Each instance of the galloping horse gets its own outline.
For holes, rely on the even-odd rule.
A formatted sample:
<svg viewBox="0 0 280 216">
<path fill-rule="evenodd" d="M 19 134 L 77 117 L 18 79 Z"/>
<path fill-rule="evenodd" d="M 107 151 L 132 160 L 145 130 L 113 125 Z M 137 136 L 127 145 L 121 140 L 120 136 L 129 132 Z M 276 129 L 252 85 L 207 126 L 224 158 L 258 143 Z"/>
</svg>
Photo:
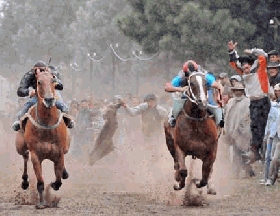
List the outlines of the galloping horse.
<svg viewBox="0 0 280 216">
<path fill-rule="evenodd" d="M 216 158 L 218 141 L 218 137 L 217 128 L 214 119 L 207 114 L 207 94 L 205 74 L 201 72 L 193 72 L 189 77 L 189 89 L 184 93 L 187 98 L 182 110 L 178 116 L 176 125 L 173 129 L 166 120 L 164 127 L 167 146 L 174 160 L 175 178 L 179 185 L 174 185 L 174 190 L 180 190 L 185 187 L 185 180 L 187 176 L 187 169 L 185 163 L 185 156 L 190 155 L 194 158 L 198 158 L 202 160 L 202 179 L 199 181 L 195 181 L 197 189 L 207 185 L 212 172 L 214 162 Z M 215 190 L 208 187 L 208 193 L 216 194 Z"/>
<path fill-rule="evenodd" d="M 44 72 L 36 73 L 37 87 L 36 91 L 38 100 L 37 104 L 30 108 L 23 121 L 23 128 L 17 133 L 16 140 L 16 148 L 18 153 L 24 157 L 24 171 L 22 177 L 22 187 L 25 191 L 29 186 L 27 170 L 27 164 L 29 157 L 29 151 L 30 153 L 33 167 L 37 180 L 37 189 L 39 193 L 40 201 L 36 208 L 45 208 L 46 204 L 43 196 L 44 186 L 44 181 L 42 175 L 42 166 L 41 164 L 44 159 L 50 159 L 54 164 L 54 169 L 56 178 L 55 182 L 51 182 L 51 186 L 54 190 L 58 190 L 62 184 L 61 179 L 68 179 L 68 174 L 65 168 L 64 161 L 64 154 L 67 153 L 70 146 L 70 134 L 63 120 L 63 114 L 55 105 L 55 92 L 56 78 L 50 73 L 49 68 Z"/>
</svg>

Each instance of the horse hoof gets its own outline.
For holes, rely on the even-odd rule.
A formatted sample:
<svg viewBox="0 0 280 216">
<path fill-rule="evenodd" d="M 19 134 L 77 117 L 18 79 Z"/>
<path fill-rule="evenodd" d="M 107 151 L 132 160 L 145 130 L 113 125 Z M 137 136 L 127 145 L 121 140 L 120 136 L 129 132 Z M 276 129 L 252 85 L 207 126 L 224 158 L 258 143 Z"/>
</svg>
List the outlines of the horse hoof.
<svg viewBox="0 0 280 216">
<path fill-rule="evenodd" d="M 175 185 L 174 184 L 173 189 L 176 191 L 178 191 L 182 189 L 182 187 Z"/>
<path fill-rule="evenodd" d="M 27 181 L 23 181 L 21 185 L 22 189 L 25 190 L 29 187 L 29 182 Z"/>
<path fill-rule="evenodd" d="M 59 183 L 57 182 L 53 182 L 52 184 L 51 182 L 51 186 L 55 191 L 59 190 L 59 189 L 62 184 L 61 182 Z"/>
<path fill-rule="evenodd" d="M 207 185 L 207 183 L 200 182 L 196 184 L 196 186 L 197 188 L 201 188 Z"/>
<path fill-rule="evenodd" d="M 45 209 L 47 206 L 43 204 L 38 204 L 37 206 L 36 204 L 36 209 Z"/>
<path fill-rule="evenodd" d="M 212 188 L 208 188 L 207 190 L 207 194 L 214 195 L 216 195 L 217 194 L 216 190 Z"/>
<path fill-rule="evenodd" d="M 62 179 L 68 179 L 69 175 L 67 171 L 65 170 L 63 170 L 62 177 Z"/>
</svg>

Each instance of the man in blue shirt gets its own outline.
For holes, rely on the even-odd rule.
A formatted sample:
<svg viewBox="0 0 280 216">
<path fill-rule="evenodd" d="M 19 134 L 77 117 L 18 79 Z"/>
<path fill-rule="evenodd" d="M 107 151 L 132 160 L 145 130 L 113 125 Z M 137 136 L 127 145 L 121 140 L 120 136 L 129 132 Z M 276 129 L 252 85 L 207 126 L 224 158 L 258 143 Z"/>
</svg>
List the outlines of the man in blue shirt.
<svg viewBox="0 0 280 216">
<path fill-rule="evenodd" d="M 208 91 L 208 100 L 210 105 L 212 105 L 207 108 L 214 114 L 217 126 L 221 121 L 222 119 L 222 110 L 218 105 L 213 99 L 212 87 L 213 88 L 215 88 L 219 90 L 221 95 L 222 95 L 223 88 L 220 82 L 216 81 L 216 79 L 213 74 L 203 70 L 197 63 L 192 60 L 188 60 L 190 61 L 185 62 L 183 66 L 183 70 L 179 71 L 178 75 L 173 78 L 171 82 L 172 83 L 166 83 L 165 87 L 165 91 L 170 92 L 184 92 L 187 88 L 189 74 L 196 71 L 205 72 L 206 83 Z M 173 96 L 173 106 L 171 111 L 169 115 L 169 120 L 168 120 L 171 126 L 174 127 L 176 122 L 176 119 L 183 106 L 185 102 L 186 98 L 182 98 L 182 95 L 177 93 L 178 94 L 174 93 Z M 221 101 L 217 101 L 220 102 L 221 104 Z"/>
</svg>

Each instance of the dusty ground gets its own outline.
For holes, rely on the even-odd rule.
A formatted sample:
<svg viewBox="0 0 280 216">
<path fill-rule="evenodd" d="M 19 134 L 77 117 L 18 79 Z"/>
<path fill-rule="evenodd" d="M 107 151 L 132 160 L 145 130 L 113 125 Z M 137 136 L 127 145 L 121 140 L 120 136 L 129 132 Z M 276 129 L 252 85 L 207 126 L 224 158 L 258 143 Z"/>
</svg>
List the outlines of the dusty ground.
<svg viewBox="0 0 280 216">
<path fill-rule="evenodd" d="M 160 159 L 156 161 L 150 156 L 151 151 L 143 148 L 141 144 L 128 142 L 124 145 L 118 145 L 116 151 L 99 161 L 93 166 L 86 165 L 80 161 L 75 160 L 69 153 L 66 157 L 66 165 L 70 175 L 69 179 L 63 181 L 61 189 L 57 192 L 51 191 L 52 196 L 62 197 L 57 208 L 48 208 L 41 210 L 36 209 L 34 199 L 36 184 L 31 166 L 29 166 L 29 174 L 31 178 L 31 186 L 26 192 L 20 188 L 23 165 L 22 157 L 15 152 L 13 133 L 9 134 L 4 133 L 1 135 L 0 156 L 0 215 L 108 215 L 201 215 L 255 215 L 280 215 L 280 204 L 279 181 L 274 187 L 267 187 L 257 184 L 260 177 L 258 165 L 256 167 L 258 176 L 251 179 L 234 180 L 230 178 L 230 172 L 222 153 L 223 142 L 219 143 L 219 154 L 215 165 L 214 180 L 218 194 L 215 196 L 205 195 L 205 190 L 202 191 L 205 205 L 200 207 L 184 207 L 180 205 L 185 191 L 173 192 L 173 166 L 171 157 L 168 153 L 164 142 L 159 140 L 155 144 L 159 150 Z M 50 161 L 45 161 L 42 166 L 46 185 L 54 179 L 53 167 Z M 194 189 L 192 193 L 198 193 Z"/>
</svg>

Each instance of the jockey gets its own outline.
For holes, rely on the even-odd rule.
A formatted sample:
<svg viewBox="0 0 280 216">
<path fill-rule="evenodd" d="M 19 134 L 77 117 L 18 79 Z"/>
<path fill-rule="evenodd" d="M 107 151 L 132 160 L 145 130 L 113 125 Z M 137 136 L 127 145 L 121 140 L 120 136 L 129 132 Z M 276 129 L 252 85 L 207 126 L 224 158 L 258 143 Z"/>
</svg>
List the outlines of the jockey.
<svg viewBox="0 0 280 216">
<path fill-rule="evenodd" d="M 42 61 L 37 61 L 39 62 L 36 62 L 31 70 L 24 74 L 23 78 L 21 80 L 17 91 L 17 95 L 20 97 L 24 97 L 29 96 L 30 98 L 29 99 L 24 105 L 17 115 L 17 120 L 13 123 L 12 127 L 14 131 L 18 131 L 20 128 L 20 118 L 24 116 L 24 115 L 29 109 L 31 107 L 37 102 L 36 91 L 36 79 L 35 74 L 34 72 L 39 70 L 41 72 L 45 71 L 47 65 Z M 55 89 L 58 90 L 63 90 L 63 85 L 60 79 L 59 78 L 59 74 L 55 67 L 51 66 L 48 66 L 51 70 L 52 74 L 56 77 L 56 81 L 57 83 Z M 67 113 L 68 109 L 67 105 L 63 103 L 62 99 L 60 94 L 58 94 L 59 98 L 56 102 L 56 107 L 62 111 L 62 112 Z M 74 121 L 71 119 L 67 125 L 69 129 L 74 127 Z M 29 89 L 31 87 L 34 89 Z M 55 92 L 58 93 L 58 91 Z"/>
<path fill-rule="evenodd" d="M 179 71 L 178 75 L 173 78 L 171 82 L 172 83 L 166 83 L 165 87 L 165 91 L 170 92 L 184 92 L 188 87 L 187 88 L 188 82 L 188 78 L 190 74 L 191 73 L 197 71 L 203 72 L 205 73 L 206 83 L 208 91 L 212 88 L 215 88 L 219 90 L 221 95 L 222 95 L 223 88 L 220 82 L 216 81 L 214 75 L 209 72 L 205 71 L 202 67 L 192 60 L 188 60 L 190 61 L 185 62 L 183 66 L 183 70 Z M 185 97 L 180 95 L 178 99 L 178 94 L 174 93 L 173 94 L 173 105 L 171 111 L 169 115 L 169 119 L 168 121 L 172 127 L 174 127 L 176 122 L 176 119 L 183 106 L 186 99 Z M 216 124 L 219 125 L 222 119 L 222 110 L 220 109 L 211 109 L 215 107 L 214 106 L 210 106 L 212 107 L 209 107 L 213 113 L 214 117 L 215 115 Z M 219 98 L 219 102 L 221 102 L 220 100 Z M 210 104 L 213 105 L 215 104 Z"/>
</svg>

